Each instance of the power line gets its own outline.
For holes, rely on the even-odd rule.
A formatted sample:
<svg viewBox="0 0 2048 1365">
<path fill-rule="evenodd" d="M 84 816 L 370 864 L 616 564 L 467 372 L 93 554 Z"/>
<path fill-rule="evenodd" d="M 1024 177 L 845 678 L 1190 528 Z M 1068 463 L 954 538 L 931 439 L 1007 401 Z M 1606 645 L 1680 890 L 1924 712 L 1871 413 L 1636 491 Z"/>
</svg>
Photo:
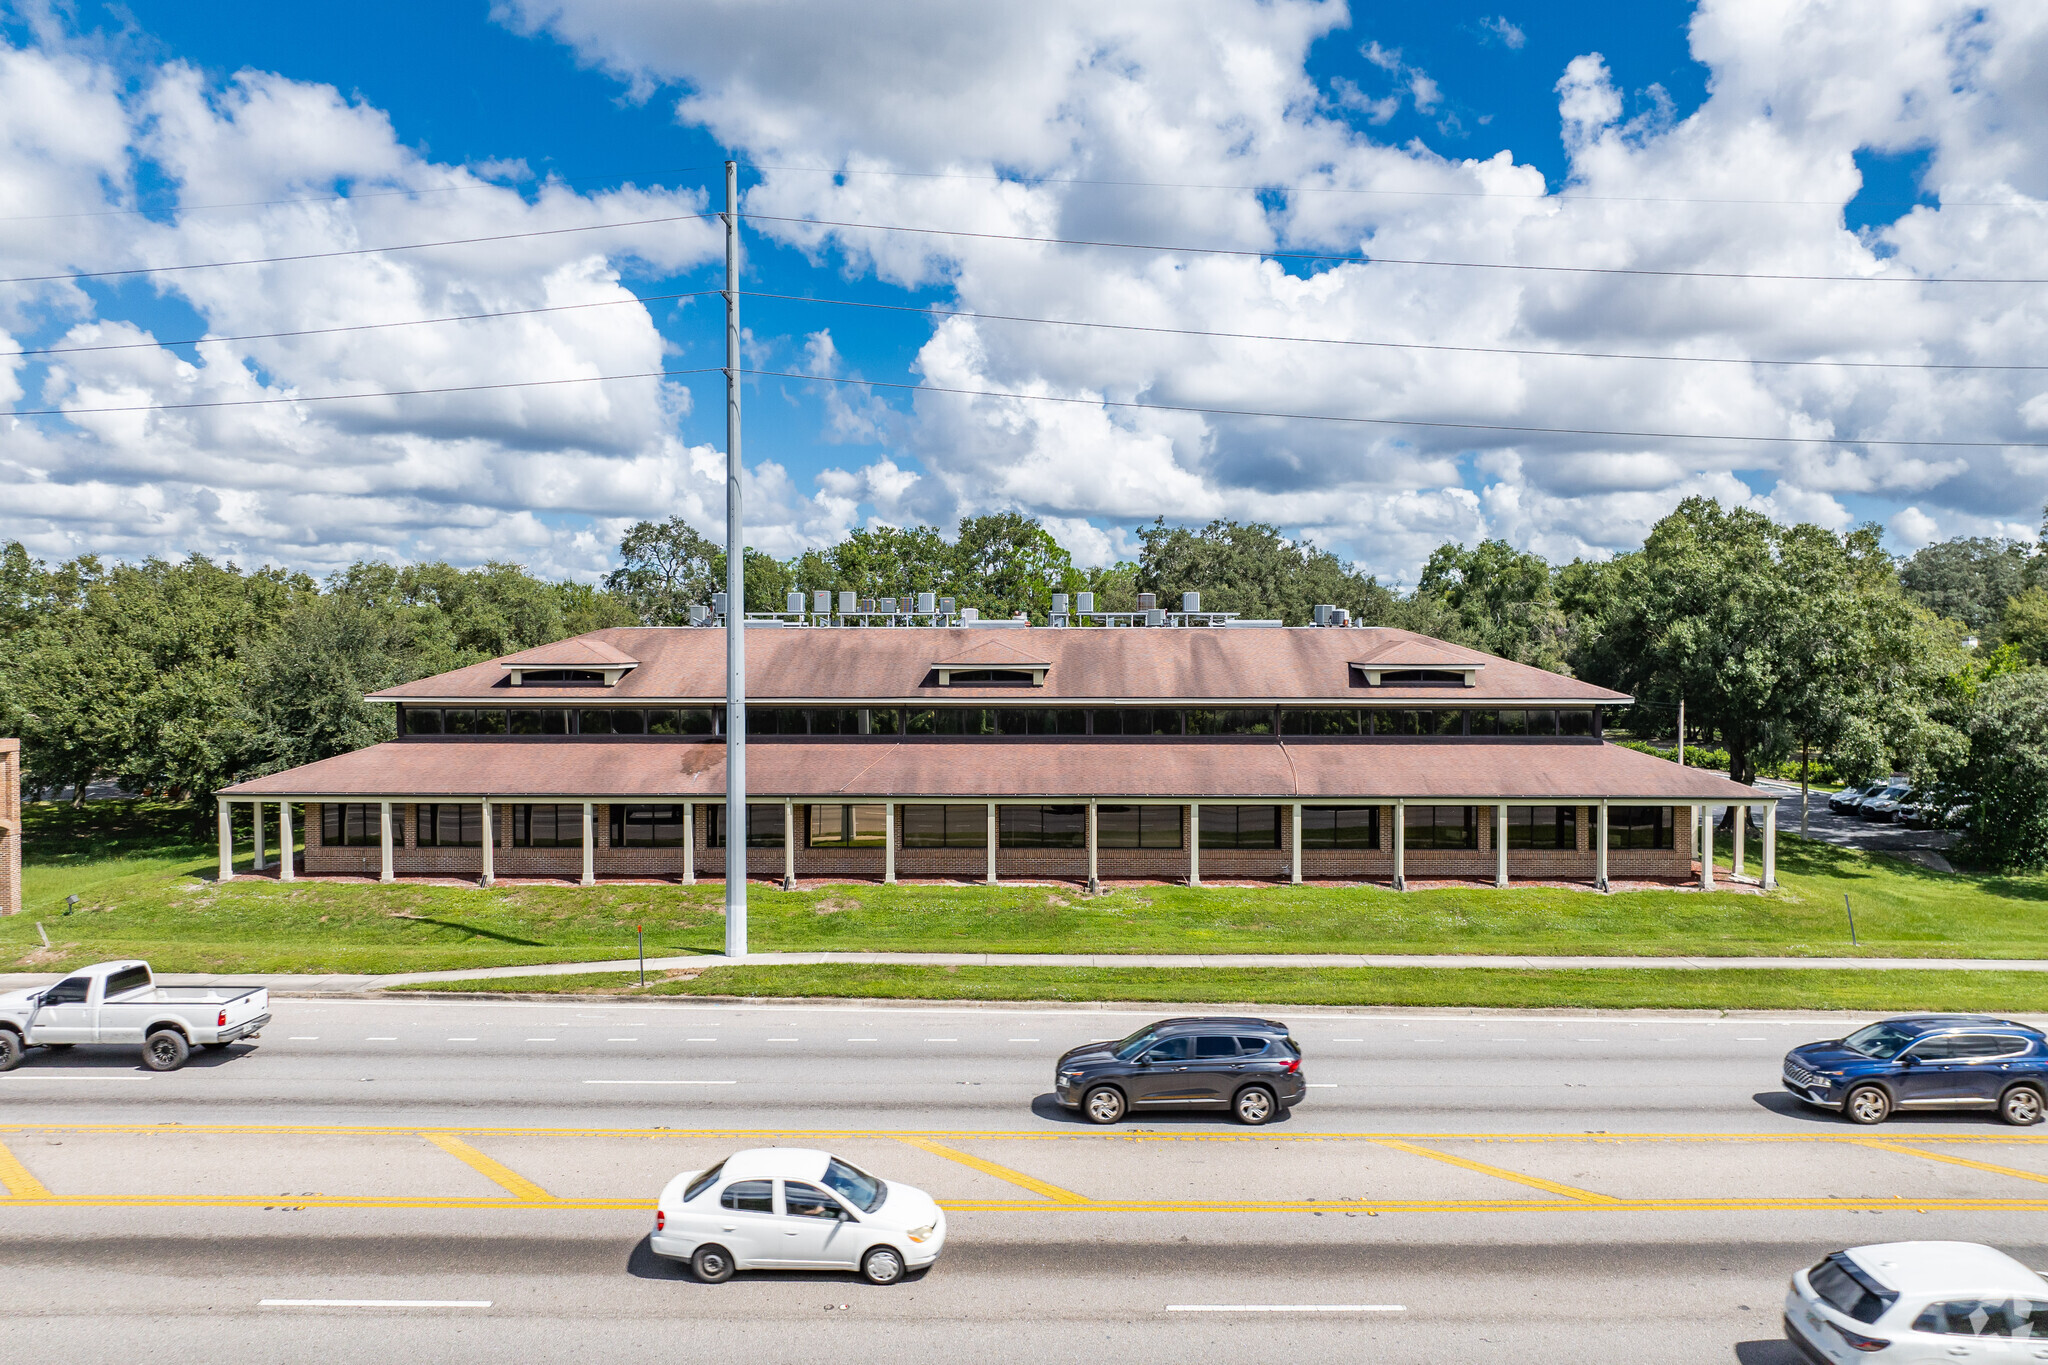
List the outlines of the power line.
<svg viewBox="0 0 2048 1365">
<path fill-rule="evenodd" d="M 27 410 L 0 412 L 0 417 L 36 417 L 208 409 L 349 401 L 354 400 L 527 388 L 662 377 L 672 377 L 721 372 L 718 366 L 674 371 L 662 370 L 612 375 L 598 375 L 484 384 L 441 386 L 420 389 L 320 395 L 302 395 L 256 399 L 224 400 L 106 406 L 87 408 Z"/>
<path fill-rule="evenodd" d="M 55 355 L 181 346 L 195 346 L 220 342 L 238 342 L 271 339 L 281 339 L 467 321 L 492 319 L 677 300 L 719 294 L 720 290 L 698 290 L 679 293 L 646 296 L 630 295 L 624 298 L 481 313 L 255 334 L 242 334 L 162 341 L 111 343 L 98 345 L 35 348 L 0 353 L 0 357 Z"/>
<path fill-rule="evenodd" d="M 1873 276 L 1709 271 L 1402 258 L 1359 253 L 1326 253 L 1185 246 L 929 228 L 744 213 L 741 217 L 757 221 L 994 241 L 1255 258 L 1521 272 L 1793 282 L 1843 282 L 1848 283 L 2029 285 L 2048 284 L 2048 277 Z"/>
<path fill-rule="evenodd" d="M 974 389 L 761 370 L 741 370 L 743 374 L 857 386 L 1124 409 L 1155 410 L 1206 415 L 1501 433 L 1804 445 L 1851 445 L 1910 448 L 2048 449 L 2048 442 L 1923 440 L 1852 437 L 1806 437 L 1571 428 L 1336 415 L 1072 397 Z"/>
<path fill-rule="evenodd" d="M 1178 336 L 1477 354 L 1767 366 L 1952 371 L 2048 371 L 2048 364 L 2001 364 L 1785 359 L 1575 351 L 1529 348 L 1495 347 L 1246 333 L 997 314 L 972 311 L 743 290 L 749 297 L 938 316 Z"/>
<path fill-rule="evenodd" d="M 719 218 L 717 213 L 679 215 L 464 238 L 243 259 L 1 278 L 0 284 L 6 284 L 134 276 L 238 266 L 282 263 L 488 243 Z"/>
</svg>

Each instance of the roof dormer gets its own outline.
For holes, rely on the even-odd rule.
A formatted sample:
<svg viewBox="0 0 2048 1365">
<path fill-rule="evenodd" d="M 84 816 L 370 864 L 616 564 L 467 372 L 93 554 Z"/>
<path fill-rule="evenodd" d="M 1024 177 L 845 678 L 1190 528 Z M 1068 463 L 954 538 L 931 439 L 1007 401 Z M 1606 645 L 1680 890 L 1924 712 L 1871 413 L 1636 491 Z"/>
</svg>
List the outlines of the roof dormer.
<svg viewBox="0 0 2048 1365">
<path fill-rule="evenodd" d="M 937 674 L 938 686 L 1043 686 L 1051 665 L 1049 661 L 1003 642 L 991 640 L 977 643 L 957 654 L 933 662 L 930 669 Z"/>
<path fill-rule="evenodd" d="M 1472 652 L 1423 638 L 1394 639 L 1369 651 L 1364 659 L 1351 661 L 1350 666 L 1364 675 L 1367 686 L 1377 687 L 1462 685 L 1476 687 L 1480 670 L 1485 666 L 1483 658 L 1474 658 Z"/>
<path fill-rule="evenodd" d="M 509 686 L 615 686 L 623 676 L 639 665 L 638 660 L 603 642 L 582 637 L 573 637 L 506 656 L 496 661 L 506 672 Z"/>
</svg>

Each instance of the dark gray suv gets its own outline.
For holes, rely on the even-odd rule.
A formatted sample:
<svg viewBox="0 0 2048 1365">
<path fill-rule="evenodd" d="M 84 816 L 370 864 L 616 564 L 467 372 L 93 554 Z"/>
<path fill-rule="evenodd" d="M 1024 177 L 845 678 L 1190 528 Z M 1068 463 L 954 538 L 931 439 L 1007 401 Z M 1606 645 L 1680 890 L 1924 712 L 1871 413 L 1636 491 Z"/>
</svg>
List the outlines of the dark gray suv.
<svg viewBox="0 0 2048 1365">
<path fill-rule="evenodd" d="M 1056 1065 L 1055 1095 L 1059 1103 L 1098 1124 L 1114 1124 L 1134 1110 L 1227 1110 L 1245 1124 L 1262 1125 L 1285 1113 L 1305 1095 L 1301 1050 L 1283 1023 L 1253 1018 L 1171 1018 L 1143 1027 L 1122 1040 L 1088 1043 L 1064 1053 Z"/>
</svg>

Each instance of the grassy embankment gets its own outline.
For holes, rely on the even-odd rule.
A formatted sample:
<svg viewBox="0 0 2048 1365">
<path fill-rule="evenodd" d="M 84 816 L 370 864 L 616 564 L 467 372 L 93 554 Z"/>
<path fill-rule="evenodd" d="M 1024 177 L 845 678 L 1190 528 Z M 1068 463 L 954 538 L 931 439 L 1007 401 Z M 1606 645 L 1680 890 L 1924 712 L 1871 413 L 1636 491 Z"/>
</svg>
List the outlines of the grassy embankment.
<svg viewBox="0 0 2048 1365">
<path fill-rule="evenodd" d="M 1075 952 L 1353 952 L 1684 955 L 2048 956 L 2048 878 L 1960 876 L 1783 837 L 1777 895 L 1659 890 L 1601 896 L 1577 889 L 1456 887 L 1400 894 L 1364 887 L 1140 887 L 1091 898 L 1070 886 L 838 886 L 788 893 L 761 885 L 751 899 L 755 950 Z M 146 957 L 164 971 L 393 972 L 630 957 L 635 923 L 646 925 L 649 956 L 718 952 L 722 939 L 720 886 L 392 886 L 259 880 L 214 883 L 212 841 L 182 810 L 108 801 L 77 810 L 41 804 L 28 809 L 27 915 L 0 920 L 0 970 L 52 970 L 116 956 Z M 1038 973 L 1033 969 L 721 968 L 662 989 L 711 993 L 930 995 L 993 998 L 1243 999 L 1316 1003 L 1725 1003 L 1837 1003 L 1869 1008 L 1970 1000 L 2011 1010 L 2027 983 L 1950 974 L 1774 983 L 1768 972 L 1684 984 L 1700 974 L 1596 973 L 1342 973 L 1258 969 L 1252 976 L 1132 971 Z M 1849 948 L 1841 897 L 1853 896 L 1861 948 Z M 33 922 L 48 930 L 53 948 L 42 950 Z M 64 914 L 67 893 L 81 897 L 77 913 Z"/>
</svg>

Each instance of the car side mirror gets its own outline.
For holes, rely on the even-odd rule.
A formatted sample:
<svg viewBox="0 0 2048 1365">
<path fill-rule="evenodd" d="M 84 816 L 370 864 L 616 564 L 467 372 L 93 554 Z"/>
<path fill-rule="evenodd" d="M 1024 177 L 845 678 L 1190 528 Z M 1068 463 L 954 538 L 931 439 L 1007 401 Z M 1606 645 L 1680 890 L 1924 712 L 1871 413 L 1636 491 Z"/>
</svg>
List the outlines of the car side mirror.
<svg viewBox="0 0 2048 1365">
<path fill-rule="evenodd" d="M 1901 1055 L 1898 1060 L 1900 1065 L 1907 1066 L 1917 1065 L 1918 1059 L 1913 1055 L 1909 1053 Z"/>
</svg>

